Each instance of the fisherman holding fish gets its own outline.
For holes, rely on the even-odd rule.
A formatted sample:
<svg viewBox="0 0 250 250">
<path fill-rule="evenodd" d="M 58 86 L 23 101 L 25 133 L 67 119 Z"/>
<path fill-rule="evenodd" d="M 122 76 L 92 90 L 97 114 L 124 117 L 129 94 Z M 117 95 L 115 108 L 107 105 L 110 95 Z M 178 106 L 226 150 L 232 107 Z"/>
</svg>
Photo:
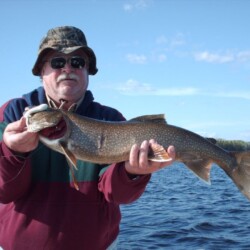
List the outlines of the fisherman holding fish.
<svg viewBox="0 0 250 250">
<path fill-rule="evenodd" d="M 175 151 L 173 146 L 164 149 L 153 139 L 143 141 L 140 145 L 134 144 L 130 149 L 128 160 L 118 163 L 104 164 L 74 159 L 74 155 L 65 143 L 61 143 L 59 152 L 52 150 L 40 142 L 41 135 L 48 140 L 53 140 L 59 142 L 59 138 L 68 128 L 69 124 L 61 121 L 55 127 L 45 129 L 39 133 L 27 129 L 29 115 L 24 115 L 26 108 L 35 106 L 47 108 L 46 104 L 51 108 L 60 110 L 103 121 L 113 121 L 117 122 L 126 120 L 121 113 L 114 109 L 95 102 L 92 93 L 88 90 L 89 76 L 97 73 L 95 52 L 88 46 L 84 33 L 78 28 L 70 26 L 64 26 L 50 29 L 40 43 L 37 59 L 32 70 L 33 74 L 40 77 L 42 81 L 42 86 L 18 98 L 10 100 L 0 108 L 0 132 L 1 136 L 0 149 L 0 204 L 0 245 L 4 250 L 23 249 L 55 249 L 59 250 L 78 249 L 115 249 L 119 232 L 119 227 L 121 216 L 119 205 L 133 202 L 141 196 L 150 179 L 152 173 L 170 165 L 175 158 Z M 165 153 L 166 161 L 162 162 L 150 161 L 147 156 L 152 149 L 159 149 Z M 87 139 L 80 136 L 78 129 L 74 127 L 76 136 L 79 141 Z M 105 138 L 100 137 L 98 141 L 100 149 L 105 142 Z M 72 169 L 72 165 L 78 170 Z"/>
</svg>

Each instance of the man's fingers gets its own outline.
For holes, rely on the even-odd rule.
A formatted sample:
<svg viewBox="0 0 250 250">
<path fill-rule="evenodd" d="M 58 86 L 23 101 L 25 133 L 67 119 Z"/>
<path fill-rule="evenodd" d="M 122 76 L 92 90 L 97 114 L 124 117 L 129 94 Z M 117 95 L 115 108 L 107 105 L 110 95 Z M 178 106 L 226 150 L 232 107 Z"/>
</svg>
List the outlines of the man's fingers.
<svg viewBox="0 0 250 250">
<path fill-rule="evenodd" d="M 23 116 L 20 120 L 10 123 L 6 128 L 7 131 L 12 132 L 17 132 L 15 131 L 21 132 L 26 130 L 26 121 L 24 117 Z"/>
<path fill-rule="evenodd" d="M 141 145 L 139 153 L 139 166 L 140 168 L 144 168 L 148 166 L 148 156 L 149 142 L 147 141 L 143 141 L 143 143 Z"/>
<path fill-rule="evenodd" d="M 136 144 L 132 146 L 130 153 L 129 162 L 131 166 L 136 166 L 138 165 L 138 161 L 139 149 L 138 144 L 137 146 Z"/>
<path fill-rule="evenodd" d="M 167 150 L 168 154 L 169 154 L 170 158 L 175 159 L 176 154 L 175 151 L 175 147 L 172 145 L 170 145 Z"/>
</svg>

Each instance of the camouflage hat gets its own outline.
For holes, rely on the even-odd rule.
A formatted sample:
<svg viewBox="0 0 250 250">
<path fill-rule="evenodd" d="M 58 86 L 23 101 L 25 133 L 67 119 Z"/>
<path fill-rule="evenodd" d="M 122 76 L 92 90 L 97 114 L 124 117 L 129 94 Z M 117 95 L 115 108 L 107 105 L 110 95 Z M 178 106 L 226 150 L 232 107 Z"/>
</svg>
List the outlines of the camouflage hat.
<svg viewBox="0 0 250 250">
<path fill-rule="evenodd" d="M 96 67 L 96 57 L 94 52 L 91 48 L 87 46 L 87 42 L 84 33 L 79 29 L 75 27 L 69 26 L 63 26 L 55 28 L 49 30 L 46 35 L 42 40 L 40 44 L 38 52 L 38 56 L 34 66 L 32 70 L 33 74 L 39 76 L 41 73 L 41 69 L 43 65 L 43 61 L 42 60 L 47 53 L 52 50 L 63 53 L 67 54 L 72 52 L 78 49 L 82 49 L 85 52 L 89 59 L 89 74 L 93 75 L 97 73 L 98 69 Z"/>
</svg>

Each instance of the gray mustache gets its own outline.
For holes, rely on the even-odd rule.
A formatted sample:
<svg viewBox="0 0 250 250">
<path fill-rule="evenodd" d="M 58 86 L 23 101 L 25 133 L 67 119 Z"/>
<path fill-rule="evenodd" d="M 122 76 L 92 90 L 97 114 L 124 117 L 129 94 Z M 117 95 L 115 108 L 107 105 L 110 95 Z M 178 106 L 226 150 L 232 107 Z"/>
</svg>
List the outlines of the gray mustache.
<svg viewBox="0 0 250 250">
<path fill-rule="evenodd" d="M 79 80 L 79 78 L 75 73 L 71 73 L 67 74 L 68 73 L 62 73 L 62 74 L 58 76 L 57 81 L 57 82 L 61 82 L 60 81 L 68 79 L 73 80 Z"/>
</svg>

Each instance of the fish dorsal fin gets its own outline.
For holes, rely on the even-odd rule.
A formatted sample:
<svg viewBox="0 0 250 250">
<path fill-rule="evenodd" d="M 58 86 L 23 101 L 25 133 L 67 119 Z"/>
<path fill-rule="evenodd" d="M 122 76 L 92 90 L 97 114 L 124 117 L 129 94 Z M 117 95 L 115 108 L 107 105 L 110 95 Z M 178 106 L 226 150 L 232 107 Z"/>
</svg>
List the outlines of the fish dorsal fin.
<svg viewBox="0 0 250 250">
<path fill-rule="evenodd" d="M 153 144 L 151 145 L 150 146 L 150 150 L 148 155 L 148 159 L 151 161 L 160 162 L 167 162 L 172 160 L 172 159 L 164 148 L 164 147 L 158 144 Z"/>
<path fill-rule="evenodd" d="M 215 144 L 217 143 L 217 140 L 214 138 L 209 138 L 211 137 L 207 138 L 209 137 L 204 138 L 210 142 L 210 143 Z"/>
<path fill-rule="evenodd" d="M 143 122 L 156 123 L 160 123 L 167 124 L 167 122 L 165 118 L 165 115 L 163 114 L 158 114 L 154 115 L 147 115 L 136 117 L 128 121 L 133 122 Z"/>
</svg>

